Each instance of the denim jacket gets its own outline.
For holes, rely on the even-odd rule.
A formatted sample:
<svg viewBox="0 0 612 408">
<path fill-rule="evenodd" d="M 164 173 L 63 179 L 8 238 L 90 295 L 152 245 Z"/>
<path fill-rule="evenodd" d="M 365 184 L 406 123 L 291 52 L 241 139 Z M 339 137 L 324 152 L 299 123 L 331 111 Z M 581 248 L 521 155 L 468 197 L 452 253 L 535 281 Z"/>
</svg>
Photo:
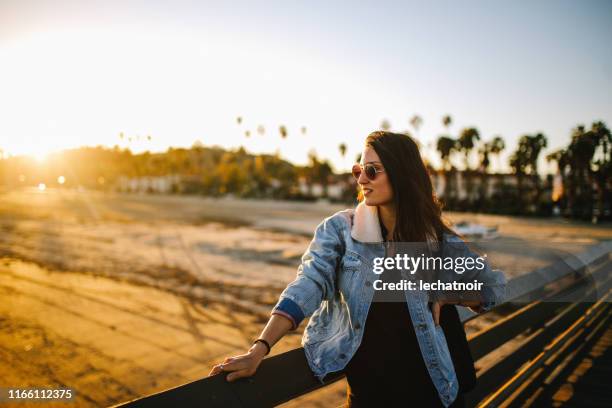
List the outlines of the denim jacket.
<svg viewBox="0 0 612 408">
<path fill-rule="evenodd" d="M 386 254 L 377 213 L 377 207 L 367 206 L 362 202 L 354 209 L 341 211 L 326 219 L 319 225 L 298 269 L 296 279 L 285 288 L 273 310 L 272 314 L 281 314 L 292 320 L 294 330 L 305 317 L 311 316 L 303 334 L 302 343 L 308 363 L 315 376 L 322 382 L 326 374 L 341 370 L 346 366 L 360 345 L 367 316 L 374 294 L 373 282 L 379 277 L 373 271 L 373 260 Z M 444 405 L 448 407 L 455 399 L 458 392 L 458 382 L 442 328 L 436 325 L 427 303 L 433 298 L 431 293 L 418 290 L 405 290 L 406 301 L 419 346 L 428 371 Z M 455 279 L 471 283 L 475 279 L 484 284 L 481 293 L 482 303 L 481 311 L 485 311 L 502 302 L 506 281 L 501 271 L 494 272 L 486 262 L 484 269 L 468 271 L 460 275 L 453 274 Z M 454 245 L 454 255 L 461 254 L 467 257 L 477 257 L 459 237 L 444 233 L 444 242 Z"/>
</svg>

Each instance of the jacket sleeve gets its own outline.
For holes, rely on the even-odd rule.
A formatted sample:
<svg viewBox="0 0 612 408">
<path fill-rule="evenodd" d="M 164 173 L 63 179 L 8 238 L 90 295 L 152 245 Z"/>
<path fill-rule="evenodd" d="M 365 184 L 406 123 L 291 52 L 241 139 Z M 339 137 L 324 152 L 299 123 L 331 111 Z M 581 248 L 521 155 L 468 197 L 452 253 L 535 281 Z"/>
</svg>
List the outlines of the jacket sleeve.
<svg viewBox="0 0 612 408">
<path fill-rule="evenodd" d="M 477 312 L 484 312 L 504 302 L 505 292 L 507 282 L 503 272 L 492 268 L 484 256 L 483 268 L 466 268 L 459 274 L 457 270 L 446 272 L 451 275 L 446 279 L 455 280 L 461 282 L 472 282 L 475 280 L 482 285 L 481 290 L 476 293 L 464 295 L 471 299 L 476 299 L 480 301 L 481 305 Z M 451 236 L 445 246 L 444 256 L 456 259 L 461 258 L 465 259 L 470 258 L 474 259 L 474 263 L 481 256 L 470 249 L 468 245 L 460 238 L 456 236 Z"/>
<path fill-rule="evenodd" d="M 301 259 L 301 263 L 298 268 L 296 278 L 283 290 L 277 303 L 270 314 L 280 314 L 290 319 L 293 324 L 293 329 L 297 328 L 303 319 L 313 314 L 323 300 L 332 300 L 335 292 L 336 270 L 339 260 L 343 252 L 343 246 L 339 230 L 336 224 L 339 220 L 331 217 L 324 220 L 317 228 L 313 238 Z"/>
</svg>

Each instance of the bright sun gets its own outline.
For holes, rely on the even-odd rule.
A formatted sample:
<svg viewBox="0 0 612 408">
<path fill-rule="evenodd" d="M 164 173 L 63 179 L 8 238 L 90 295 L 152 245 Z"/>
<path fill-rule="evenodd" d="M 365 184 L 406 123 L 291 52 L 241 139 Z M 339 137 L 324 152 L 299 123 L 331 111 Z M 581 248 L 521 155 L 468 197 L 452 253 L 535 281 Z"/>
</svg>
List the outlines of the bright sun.
<svg viewBox="0 0 612 408">
<path fill-rule="evenodd" d="M 43 144 L 38 144 L 40 145 L 31 146 L 28 151 L 27 155 L 33 158 L 37 161 L 42 163 L 48 158 L 51 153 L 55 150 L 53 146 L 46 146 Z"/>
</svg>

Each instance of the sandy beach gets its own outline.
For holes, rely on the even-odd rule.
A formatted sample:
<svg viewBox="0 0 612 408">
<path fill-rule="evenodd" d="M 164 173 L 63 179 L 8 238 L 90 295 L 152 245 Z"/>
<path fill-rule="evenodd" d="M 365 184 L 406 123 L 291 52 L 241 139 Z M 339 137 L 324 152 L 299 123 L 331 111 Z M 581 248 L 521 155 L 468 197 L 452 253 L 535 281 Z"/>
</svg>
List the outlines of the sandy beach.
<svg viewBox="0 0 612 408">
<path fill-rule="evenodd" d="M 172 196 L 154 196 L 60 190 L 37 191 L 33 189 L 0 193 L 0 362 L 0 386 L 27 387 L 41 386 L 72 387 L 78 395 L 73 407 L 106 406 L 142 396 L 206 376 L 212 365 L 226 356 L 244 352 L 259 333 L 281 290 L 294 278 L 297 266 L 318 222 L 346 206 L 341 205 Z M 511 278 L 587 248 L 600 241 L 612 239 L 612 225 L 595 226 L 558 219 L 541 219 L 469 214 L 446 214 L 454 223 L 465 220 L 498 227 L 499 238 L 477 244 L 494 265 Z M 343 402 L 344 381 L 284 405 L 337 406 Z M 300 328 L 275 345 L 273 355 L 300 346 Z M 485 326 L 488 319 L 481 319 L 467 330 L 472 332 Z"/>
</svg>

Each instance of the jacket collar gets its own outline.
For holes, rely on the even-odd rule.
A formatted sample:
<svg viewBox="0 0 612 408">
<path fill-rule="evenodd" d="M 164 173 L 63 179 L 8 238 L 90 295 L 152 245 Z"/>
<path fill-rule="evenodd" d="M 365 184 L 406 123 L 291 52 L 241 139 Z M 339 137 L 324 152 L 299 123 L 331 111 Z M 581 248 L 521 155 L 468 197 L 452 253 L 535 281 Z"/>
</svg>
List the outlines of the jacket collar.
<svg viewBox="0 0 612 408">
<path fill-rule="evenodd" d="M 357 206 L 354 211 L 353 221 L 351 229 L 351 237 L 355 240 L 366 243 L 379 243 L 383 241 L 378 215 L 378 210 L 377 206 L 368 206 L 362 201 Z"/>
<path fill-rule="evenodd" d="M 353 220 L 351 228 L 351 236 L 354 240 L 366 243 L 380 243 L 384 242 L 382 235 L 377 206 L 367 206 L 363 200 L 357 206 L 354 211 Z M 436 243 L 437 239 L 433 237 L 428 237 L 427 242 L 435 247 L 437 247 Z M 443 234 L 446 240 L 446 233 Z"/>
</svg>

